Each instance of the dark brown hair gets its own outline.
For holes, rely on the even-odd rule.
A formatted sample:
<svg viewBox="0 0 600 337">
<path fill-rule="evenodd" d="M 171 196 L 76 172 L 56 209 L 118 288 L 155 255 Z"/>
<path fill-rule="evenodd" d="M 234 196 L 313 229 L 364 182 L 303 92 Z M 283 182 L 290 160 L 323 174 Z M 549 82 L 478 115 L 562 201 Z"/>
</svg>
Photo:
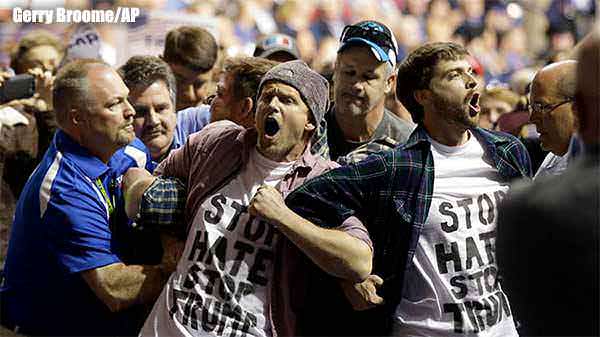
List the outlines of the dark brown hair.
<svg viewBox="0 0 600 337">
<path fill-rule="evenodd" d="M 206 30 L 199 27 L 187 26 L 182 26 L 168 32 L 163 53 L 163 58 L 166 62 L 178 64 L 186 67 L 194 71 L 207 72 L 213 68 L 217 59 L 218 48 L 215 38 Z"/>
<path fill-rule="evenodd" d="M 235 96 L 239 98 L 249 97 L 255 100 L 257 93 L 258 87 L 263 76 L 279 62 L 257 57 L 234 57 L 225 60 L 224 70 L 227 75 L 231 74 L 233 77 L 233 91 Z"/>
<path fill-rule="evenodd" d="M 423 119 L 423 108 L 416 100 L 414 96 L 415 91 L 423 89 L 428 89 L 434 72 L 435 66 L 441 61 L 451 61 L 460 59 L 468 55 L 468 51 L 462 46 L 451 42 L 436 42 L 425 44 L 411 52 L 399 66 L 396 87 L 396 96 L 404 106 L 410 113 L 414 122 L 419 124 Z"/>
</svg>

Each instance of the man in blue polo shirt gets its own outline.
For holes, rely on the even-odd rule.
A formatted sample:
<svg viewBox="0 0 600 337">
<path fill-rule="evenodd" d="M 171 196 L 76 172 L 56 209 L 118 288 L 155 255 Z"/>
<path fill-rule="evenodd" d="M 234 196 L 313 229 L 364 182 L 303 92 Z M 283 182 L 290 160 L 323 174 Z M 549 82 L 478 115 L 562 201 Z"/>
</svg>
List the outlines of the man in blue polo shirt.
<svg viewBox="0 0 600 337">
<path fill-rule="evenodd" d="M 54 83 L 53 95 L 59 129 L 42 161 L 25 186 L 17 206 L 5 269 L 5 282 L 0 289 L 2 297 L 2 320 L 21 333 L 35 335 L 120 335 L 134 332 L 130 323 L 117 313 L 138 304 L 153 303 L 169 273 L 165 264 L 155 266 L 125 264 L 119 253 L 127 246 L 114 234 L 117 226 L 121 226 L 119 214 L 122 208 L 121 195 L 117 188 L 123 172 L 134 166 L 143 167 L 150 161 L 142 143 L 135 138 L 133 123 L 134 112 L 127 100 L 128 90 L 116 72 L 106 64 L 96 60 L 78 60 L 68 64 L 60 70 Z"/>
</svg>

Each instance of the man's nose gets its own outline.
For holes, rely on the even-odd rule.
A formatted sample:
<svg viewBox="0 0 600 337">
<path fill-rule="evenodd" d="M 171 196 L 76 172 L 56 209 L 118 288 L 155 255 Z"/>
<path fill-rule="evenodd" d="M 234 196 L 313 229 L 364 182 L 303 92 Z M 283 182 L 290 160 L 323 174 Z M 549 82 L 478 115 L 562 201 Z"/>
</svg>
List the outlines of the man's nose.
<svg viewBox="0 0 600 337">
<path fill-rule="evenodd" d="M 154 108 L 151 108 L 148 113 L 147 119 L 147 123 L 151 126 L 155 126 L 159 124 L 160 124 L 160 120 L 158 114 Z"/>
<path fill-rule="evenodd" d="M 123 114 L 124 118 L 128 119 L 131 117 L 132 119 L 134 115 L 135 117 L 135 111 L 134 109 L 128 100 L 129 99 L 125 99 L 125 107 L 123 111 Z"/>
<path fill-rule="evenodd" d="M 363 92 L 364 90 L 364 83 L 361 81 L 355 81 L 350 87 L 352 91 L 353 94 L 359 94 Z"/>
</svg>

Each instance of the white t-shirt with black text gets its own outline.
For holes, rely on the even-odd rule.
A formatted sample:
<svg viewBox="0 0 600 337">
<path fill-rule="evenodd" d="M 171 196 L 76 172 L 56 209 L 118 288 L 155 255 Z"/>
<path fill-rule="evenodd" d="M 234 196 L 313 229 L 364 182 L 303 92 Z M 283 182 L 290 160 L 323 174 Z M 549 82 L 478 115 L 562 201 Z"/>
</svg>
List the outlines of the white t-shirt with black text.
<svg viewBox="0 0 600 337">
<path fill-rule="evenodd" d="M 254 149 L 245 168 L 231 182 L 205 199 L 195 215 L 182 256 L 175 271 L 165 286 L 139 336 L 243 336 L 264 337 L 271 336 L 271 323 L 268 317 L 268 309 L 274 256 L 273 249 L 279 234 L 272 225 L 249 215 L 246 209 L 261 184 L 276 187 L 294 163 L 280 163 L 269 160 Z"/>
<path fill-rule="evenodd" d="M 495 336 L 499 337 L 518 336 L 507 297 L 496 280 L 498 272 L 495 255 L 497 205 L 508 190 L 508 184 L 501 181 L 498 170 L 483 161 L 484 151 L 481 145 L 473 135 L 469 134 L 470 138 L 464 145 L 453 147 L 446 146 L 430 139 L 434 163 L 434 182 L 432 200 L 427 219 L 421 232 L 412 264 L 406 272 L 402 299 L 395 312 L 394 336 Z"/>
</svg>

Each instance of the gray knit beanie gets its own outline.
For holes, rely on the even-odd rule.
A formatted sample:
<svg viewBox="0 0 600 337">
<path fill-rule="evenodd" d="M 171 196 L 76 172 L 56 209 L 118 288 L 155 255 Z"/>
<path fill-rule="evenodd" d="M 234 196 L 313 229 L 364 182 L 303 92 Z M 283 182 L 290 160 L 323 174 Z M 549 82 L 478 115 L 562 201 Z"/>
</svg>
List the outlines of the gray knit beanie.
<svg viewBox="0 0 600 337">
<path fill-rule="evenodd" d="M 259 85 L 257 98 L 259 97 L 263 86 L 270 81 L 275 81 L 284 83 L 293 87 L 299 92 L 303 100 L 313 115 L 316 125 L 319 125 L 324 115 L 328 109 L 329 103 L 329 84 L 325 78 L 313 70 L 305 63 L 299 60 L 295 60 L 279 64 L 268 71 L 263 77 Z"/>
</svg>

